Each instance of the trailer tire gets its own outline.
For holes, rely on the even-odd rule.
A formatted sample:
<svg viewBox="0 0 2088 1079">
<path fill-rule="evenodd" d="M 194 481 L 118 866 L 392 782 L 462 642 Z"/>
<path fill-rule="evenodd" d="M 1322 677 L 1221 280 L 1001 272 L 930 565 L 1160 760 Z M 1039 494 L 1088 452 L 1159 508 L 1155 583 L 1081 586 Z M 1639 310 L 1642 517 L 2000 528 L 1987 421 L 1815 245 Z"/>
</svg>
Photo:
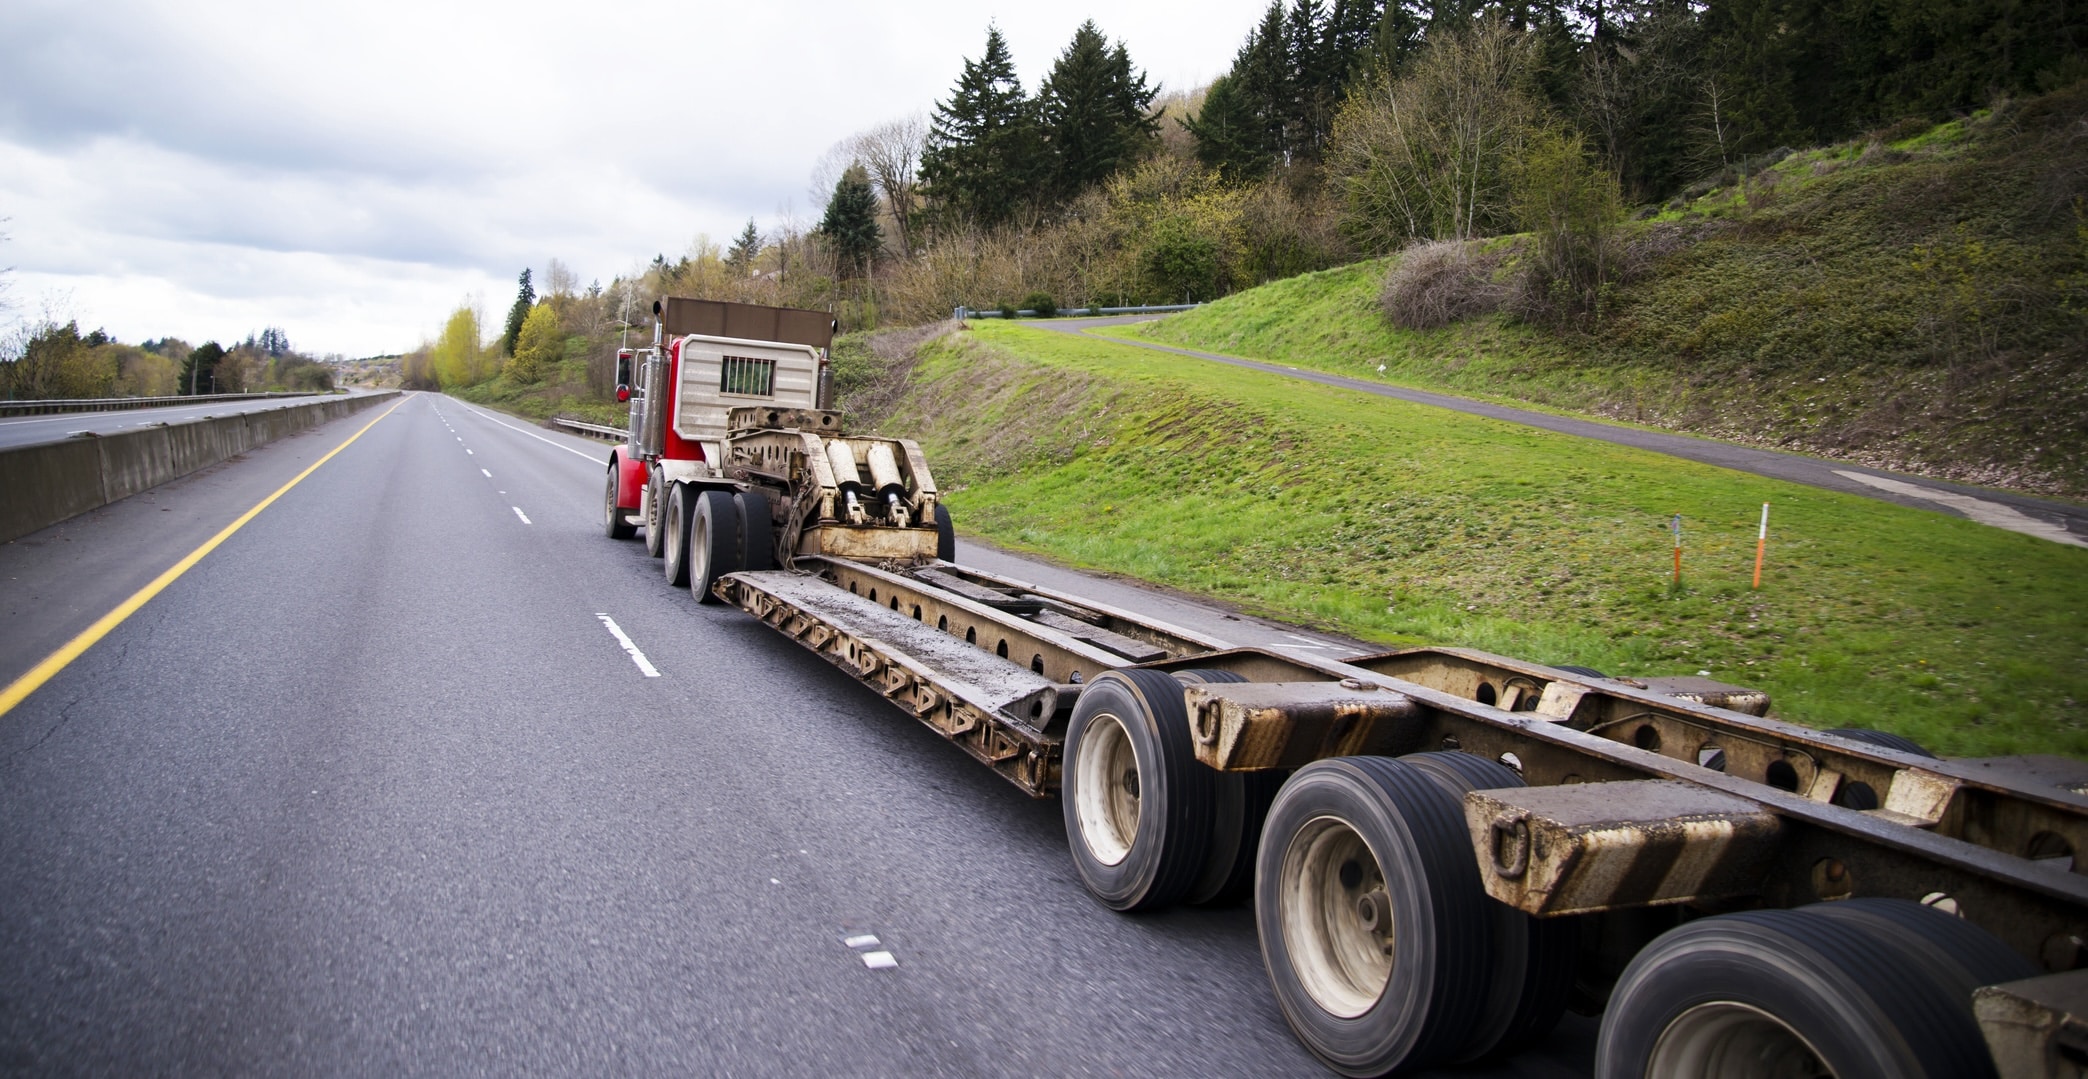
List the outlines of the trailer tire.
<svg viewBox="0 0 2088 1079">
<path fill-rule="evenodd" d="M 690 489 L 684 484 L 671 484 L 662 516 L 664 522 L 662 551 L 664 576 L 671 586 L 680 587 L 688 584 L 690 559 L 692 499 L 688 493 Z"/>
<path fill-rule="evenodd" d="M 752 571 L 762 571 L 774 569 L 776 565 L 774 530 L 769 500 L 765 494 L 753 490 L 733 495 L 734 509 L 739 521 L 740 529 L 738 541 L 738 569 Z"/>
<path fill-rule="evenodd" d="M 1553 664 L 1553 669 L 1571 674 L 1598 679 L 1606 679 L 1608 676 L 1599 670 L 1586 666 L 1570 664 Z"/>
<path fill-rule="evenodd" d="M 644 507 L 644 544 L 649 557 L 659 558 L 664 556 L 664 501 L 665 497 L 659 472 L 655 470 L 649 474 L 645 490 Z"/>
<path fill-rule="evenodd" d="M 1327 1065 L 1346 1076 L 1377 1076 L 1401 1067 L 1422 1067 L 1451 1060 L 1466 1046 L 1487 1002 L 1493 960 L 1492 921 L 1464 823 L 1461 799 L 1421 768 L 1382 757 L 1346 757 L 1318 761 L 1301 769 L 1283 786 L 1269 815 L 1258 861 L 1255 913 L 1263 957 L 1279 1006 L 1298 1038 Z"/>
<path fill-rule="evenodd" d="M 712 489 L 703 491 L 696 497 L 689 532 L 689 562 L 686 582 L 698 603 L 711 604 L 721 602 L 712 590 L 713 584 L 720 578 L 739 569 L 738 552 L 742 531 L 732 494 L 727 491 Z"/>
<path fill-rule="evenodd" d="M 955 545 L 954 530 L 950 513 L 942 503 L 938 502 L 933 506 L 933 520 L 937 535 L 936 557 L 942 561 L 955 564 Z"/>
<path fill-rule="evenodd" d="M 1885 731 L 1865 728 L 1839 728 L 1825 730 L 1824 733 L 1873 746 L 1892 749 L 1929 759 L 1938 759 L 1936 755 L 1914 740 Z"/>
<path fill-rule="evenodd" d="M 1214 812 L 1209 850 L 1202 873 L 1184 898 L 1193 905 L 1226 906 L 1244 900 L 1251 890 L 1257 848 L 1265 815 L 1287 773 L 1271 770 L 1247 772 L 1213 771 Z M 1218 669 L 1189 669 L 1170 672 L 1185 685 L 1247 683 L 1249 679 L 1236 673 Z"/>
<path fill-rule="evenodd" d="M 1953 994 L 1932 975 L 1920 940 L 1855 931 L 1845 922 L 1810 908 L 1745 912 L 1700 919 L 1663 934 L 1635 956 L 1618 981 L 1599 1033 L 1595 1074 L 1606 1079 L 1655 1075 L 1705 1075 L 1744 1060 L 1785 1068 L 1773 1074 L 1832 1074 L 1841 1079 L 1873 1079 L 1995 1075 L 1993 1063 L 1971 1012 L 1969 993 Z"/>
<path fill-rule="evenodd" d="M 2045 971 L 1984 930 L 1952 914 L 1909 900 L 1881 898 L 1857 898 L 1810 905 L 1802 909 L 1887 943 L 1905 942 L 1943 991 L 1966 1000 L 1977 987 L 2037 976 Z M 1965 1019 L 1973 1018 L 1968 1008 Z"/>
<path fill-rule="evenodd" d="M 1082 690 L 1066 733 L 1061 801 L 1073 862 L 1085 886 L 1104 905 L 1122 912 L 1157 909 L 1178 901 L 1199 878 L 1207 856 L 1215 798 L 1214 771 L 1195 758 L 1180 682 L 1164 672 L 1119 669 L 1098 675 Z"/>
<path fill-rule="evenodd" d="M 618 505 L 619 469 L 613 461 L 607 471 L 607 477 L 604 512 L 605 520 L 605 535 L 612 540 L 628 540 L 636 534 L 637 527 L 629 522 L 627 513 Z"/>
<path fill-rule="evenodd" d="M 1490 897 L 1485 901 L 1494 914 L 1495 963 L 1488 1000 L 1470 1041 L 1456 1059 L 1460 1062 L 1505 1059 L 1544 1038 L 1563 1016 L 1576 974 L 1582 921 L 1573 917 L 1536 918 Z M 1433 777 L 1461 800 L 1467 791 L 1524 787 L 1524 779 L 1507 765 L 1464 751 L 1418 753 L 1399 758 Z"/>
</svg>

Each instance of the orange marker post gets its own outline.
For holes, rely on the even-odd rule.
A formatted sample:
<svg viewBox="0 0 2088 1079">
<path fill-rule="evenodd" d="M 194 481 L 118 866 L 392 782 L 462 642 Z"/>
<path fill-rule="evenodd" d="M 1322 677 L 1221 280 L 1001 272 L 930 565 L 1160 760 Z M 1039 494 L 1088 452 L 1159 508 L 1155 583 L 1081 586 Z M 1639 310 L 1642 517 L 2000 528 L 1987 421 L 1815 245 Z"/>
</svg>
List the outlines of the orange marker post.
<svg viewBox="0 0 2088 1079">
<path fill-rule="evenodd" d="M 1674 583 L 1679 586 L 1682 572 L 1682 518 L 1680 514 L 1676 514 L 1672 518 L 1670 527 L 1673 535 Z"/>
<path fill-rule="evenodd" d="M 1766 545 L 1767 526 L 1770 504 L 1766 501 L 1762 507 L 1762 513 L 1760 527 L 1758 534 L 1757 556 L 1754 569 L 1753 582 L 1753 589 L 1759 590 L 1760 586 Z"/>
</svg>

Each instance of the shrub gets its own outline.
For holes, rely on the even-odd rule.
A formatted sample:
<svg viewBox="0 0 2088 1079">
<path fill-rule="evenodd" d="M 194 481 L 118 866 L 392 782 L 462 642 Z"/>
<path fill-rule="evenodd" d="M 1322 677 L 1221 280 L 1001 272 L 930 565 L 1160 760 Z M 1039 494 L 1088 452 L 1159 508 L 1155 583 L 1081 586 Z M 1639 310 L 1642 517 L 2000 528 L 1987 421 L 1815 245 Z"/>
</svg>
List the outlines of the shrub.
<svg viewBox="0 0 2088 1079">
<path fill-rule="evenodd" d="M 1055 317 L 1057 313 L 1057 306 L 1055 300 L 1050 294 L 1041 291 L 1030 293 L 1024 300 L 1022 304 L 1023 308 L 1031 310 L 1036 317 L 1043 318 Z"/>
<path fill-rule="evenodd" d="M 1014 305 L 1006 302 L 1002 302 L 996 308 L 1003 319 L 1011 320 L 1018 317 L 1018 312 Z"/>
<path fill-rule="evenodd" d="M 1388 317 L 1397 328 L 1420 330 L 1441 328 L 1459 320 L 1499 312 L 1508 296 L 1508 288 L 1493 278 L 1504 256 L 1500 252 L 1474 253 L 1477 245 L 1453 240 L 1417 243 L 1406 248 L 1387 276 L 1380 300 Z"/>
</svg>

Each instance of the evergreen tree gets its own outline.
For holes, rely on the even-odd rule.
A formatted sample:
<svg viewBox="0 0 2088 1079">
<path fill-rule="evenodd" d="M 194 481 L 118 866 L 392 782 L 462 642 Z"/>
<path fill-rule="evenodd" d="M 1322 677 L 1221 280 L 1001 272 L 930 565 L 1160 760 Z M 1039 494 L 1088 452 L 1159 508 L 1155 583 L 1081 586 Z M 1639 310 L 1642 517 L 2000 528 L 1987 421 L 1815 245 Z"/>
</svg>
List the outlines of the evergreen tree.
<svg viewBox="0 0 2088 1079">
<path fill-rule="evenodd" d="M 1154 139 L 1159 124 L 1147 113 L 1158 88 L 1148 86 L 1144 74 L 1135 70 L 1121 41 L 1112 49 L 1091 19 L 1080 26 L 1039 89 L 1036 106 L 1050 193 L 1064 200 L 1105 179 L 1143 155 Z"/>
<path fill-rule="evenodd" d="M 215 341 L 209 341 L 190 352 L 183 364 L 180 375 L 180 389 L 185 395 L 213 394 L 215 385 L 215 367 L 225 354 L 224 348 Z"/>
<path fill-rule="evenodd" d="M 726 263 L 744 277 L 751 272 L 754 260 L 761 248 L 761 239 L 754 220 L 750 218 L 743 231 L 733 242 L 729 249 L 725 259 Z"/>
<path fill-rule="evenodd" d="M 1238 182 L 1252 180 L 1266 173 L 1274 157 L 1261 118 L 1233 75 L 1220 75 L 1211 84 L 1195 117 L 1179 121 L 1195 140 L 1195 156 L 1205 166 L 1219 171 L 1226 179 Z"/>
<path fill-rule="evenodd" d="M 530 269 L 526 268 L 519 275 L 517 297 L 507 316 L 501 347 L 503 352 L 512 357 L 524 324 L 535 302 L 535 298 Z"/>
<path fill-rule="evenodd" d="M 927 191 L 944 217 L 967 218 L 983 225 L 1001 224 L 1013 218 L 1027 201 L 1037 177 L 1037 140 L 1033 111 L 1017 78 L 1004 40 L 996 27 L 989 27 L 985 54 L 976 62 L 967 59 L 949 102 L 937 102 L 920 169 Z"/>
<path fill-rule="evenodd" d="M 834 247 L 844 277 L 866 272 L 882 242 L 881 230 L 877 220 L 878 204 L 869 182 L 866 170 L 859 164 L 852 164 L 837 183 L 817 231 Z"/>
</svg>

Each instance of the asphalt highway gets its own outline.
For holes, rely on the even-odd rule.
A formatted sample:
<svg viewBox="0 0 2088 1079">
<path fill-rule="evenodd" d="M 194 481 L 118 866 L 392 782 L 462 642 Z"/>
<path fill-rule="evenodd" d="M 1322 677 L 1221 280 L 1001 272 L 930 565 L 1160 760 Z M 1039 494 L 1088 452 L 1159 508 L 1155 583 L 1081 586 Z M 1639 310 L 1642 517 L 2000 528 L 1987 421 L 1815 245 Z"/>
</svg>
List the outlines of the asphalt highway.
<svg viewBox="0 0 2088 1079">
<path fill-rule="evenodd" d="M 61 413 L 42 415 L 0 417 L 0 449 L 61 440 L 82 431 L 106 435 L 141 427 L 178 423 L 213 416 L 221 416 L 284 408 L 307 402 L 313 398 L 265 398 L 253 400 L 216 401 L 192 405 L 173 405 L 119 410 Z"/>
<path fill-rule="evenodd" d="M 1056 801 L 1035 802 L 836 670 L 745 616 L 668 588 L 640 543 L 604 539 L 597 518 L 606 448 L 426 394 L 330 424 L 0 548 L 0 679 L 13 680 L 266 497 L 280 495 L 0 719 L 0 1072 L 30 1074 L 1325 1075 L 1292 1037 L 1270 999 L 1249 909 L 1187 909 L 1130 918 L 1103 909 L 1076 882 Z M 1544 1051 L 1489 1075 L 1585 1075 L 1593 1025 L 1574 1019 Z M 1178 616 L 1334 650 L 1344 642 L 1185 605 Z"/>
</svg>

